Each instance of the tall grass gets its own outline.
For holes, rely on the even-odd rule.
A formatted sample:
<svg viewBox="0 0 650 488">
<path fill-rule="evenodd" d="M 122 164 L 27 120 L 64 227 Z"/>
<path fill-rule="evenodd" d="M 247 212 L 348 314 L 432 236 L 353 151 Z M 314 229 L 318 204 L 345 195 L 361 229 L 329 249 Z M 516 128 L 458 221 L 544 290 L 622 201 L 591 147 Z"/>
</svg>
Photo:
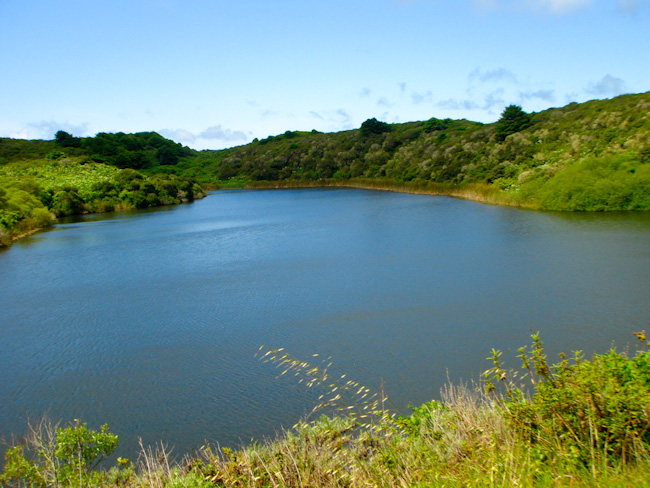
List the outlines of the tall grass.
<svg viewBox="0 0 650 488">
<path fill-rule="evenodd" d="M 164 487 L 365 487 L 484 486 L 650 486 L 650 351 L 640 352 L 631 357 L 614 351 L 585 360 L 579 353 L 554 365 L 546 357 L 541 340 L 535 335 L 530 352 L 520 349 L 521 370 L 505 369 L 499 351 L 494 351 L 483 385 L 449 384 L 440 394 L 440 401 L 432 401 L 414 409 L 412 415 L 400 417 L 384 410 L 380 395 L 373 395 L 364 387 L 344 377 L 332 377 L 329 372 L 329 357 L 315 365 L 295 358 L 281 350 L 261 351 L 261 358 L 277 365 L 286 374 L 293 374 L 307 385 L 325 387 L 327 391 L 314 411 L 329 408 L 330 414 L 311 421 L 303 420 L 277 437 L 236 450 L 204 445 L 197 453 L 173 464 L 165 446 L 144 447 L 136 463 L 120 459 L 120 466 L 83 479 L 87 486 Z M 56 486 L 51 483 L 34 483 L 29 460 L 17 467 L 9 462 L 0 480 L 1 486 Z M 71 477 L 62 486 L 80 486 Z M 47 446 L 58 436 L 46 434 Z M 523 380 L 532 387 L 529 395 L 525 393 Z M 49 456 L 44 463 L 56 466 Z M 637 333 L 645 344 L 645 333 Z"/>
</svg>

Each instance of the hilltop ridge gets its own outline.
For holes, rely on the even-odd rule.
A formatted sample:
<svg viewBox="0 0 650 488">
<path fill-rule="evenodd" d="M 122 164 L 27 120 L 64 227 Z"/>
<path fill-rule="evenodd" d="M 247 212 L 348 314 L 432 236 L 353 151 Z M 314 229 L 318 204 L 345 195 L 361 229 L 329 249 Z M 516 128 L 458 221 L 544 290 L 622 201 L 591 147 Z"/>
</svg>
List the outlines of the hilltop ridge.
<svg viewBox="0 0 650 488">
<path fill-rule="evenodd" d="M 466 120 L 436 119 L 398 124 L 384 124 L 378 131 L 358 129 L 332 133 L 290 131 L 230 149 L 198 152 L 194 158 L 181 159 L 175 167 L 175 172 L 191 177 L 204 184 L 244 186 L 248 185 L 351 184 L 358 186 L 365 180 L 375 186 L 380 183 L 398 188 L 420 188 L 443 193 L 462 193 L 463 188 L 482 188 L 481 194 L 489 193 L 495 202 L 551 210 L 650 210 L 650 92 L 641 94 L 620 96 L 612 99 L 575 103 L 529 115 L 529 125 L 502 138 L 498 134 L 499 122 L 484 124 Z"/>
<path fill-rule="evenodd" d="M 0 242 L 6 244 L 13 237 L 35 228 L 49 225 L 55 216 L 172 204 L 203 196 L 203 188 L 246 187 L 352 186 L 451 195 L 492 203 L 547 210 L 580 211 L 650 210 L 650 92 L 578 103 L 528 114 L 514 104 L 506 108 L 498 122 L 487 124 L 465 120 L 439 119 L 393 124 L 370 118 L 357 129 L 329 133 L 290 131 L 229 149 L 196 151 L 151 132 L 99 134 L 93 137 L 78 137 L 60 130 L 52 141 L 0 139 Z"/>
</svg>

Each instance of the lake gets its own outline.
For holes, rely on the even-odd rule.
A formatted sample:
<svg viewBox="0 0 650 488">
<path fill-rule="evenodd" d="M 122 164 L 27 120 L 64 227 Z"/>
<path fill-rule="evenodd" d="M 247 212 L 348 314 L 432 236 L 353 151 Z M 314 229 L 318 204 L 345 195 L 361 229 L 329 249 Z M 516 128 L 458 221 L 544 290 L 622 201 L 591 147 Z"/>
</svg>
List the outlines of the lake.
<svg viewBox="0 0 650 488">
<path fill-rule="evenodd" d="M 332 375 L 344 375 L 388 396 L 387 405 L 399 412 L 438 396 L 446 382 L 478 380 L 492 348 L 503 350 L 506 366 L 519 367 L 516 348 L 530 343 L 530 334 L 539 330 L 553 360 L 560 351 L 606 352 L 611 346 L 634 351 L 638 343 L 631 332 L 648 328 L 650 313 L 650 213 L 573 214 L 524 211 L 443 197 L 348 189 L 306 189 L 298 190 L 219 191 L 196 203 L 152 210 L 85 216 L 20 240 L 0 255 L 0 438 L 24 432 L 27 419 L 84 420 L 94 429 L 105 422 L 121 439 L 120 455 L 135 456 L 139 437 L 145 445 L 163 441 L 178 454 L 188 453 L 207 442 L 233 446 L 274 435 L 309 413 L 322 390 L 309 389 L 255 356 L 260 346 L 285 349 L 299 359 L 311 360 L 313 354 L 333 357 Z"/>
</svg>

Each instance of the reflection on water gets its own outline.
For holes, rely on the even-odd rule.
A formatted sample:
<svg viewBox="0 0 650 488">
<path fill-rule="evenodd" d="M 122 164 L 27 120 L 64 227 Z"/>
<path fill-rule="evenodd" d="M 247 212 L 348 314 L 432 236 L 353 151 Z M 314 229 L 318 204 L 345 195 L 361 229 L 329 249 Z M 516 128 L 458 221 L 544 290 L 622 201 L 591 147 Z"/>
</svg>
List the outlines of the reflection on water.
<svg viewBox="0 0 650 488">
<path fill-rule="evenodd" d="M 631 331 L 647 328 L 650 306 L 650 214 L 569 214 L 533 212 L 444 198 L 359 190 L 311 189 L 284 191 L 222 191 L 194 204 L 143 212 L 106 214 L 65 221 L 52 230 L 25 238 L 0 255 L 0 371 L 0 434 L 20 433 L 27 419 L 47 413 L 55 419 L 81 418 L 95 426 L 105 422 L 120 436 L 123 454 L 132 455 L 139 437 L 151 444 L 161 439 L 185 453 L 209 440 L 227 445 L 273 435 L 311 409 L 319 392 L 306 390 L 254 357 L 259 346 L 284 347 L 302 359 L 317 353 L 334 357 L 334 369 L 372 388 L 384 388 L 397 411 L 437 396 L 447 379 L 476 379 L 489 365 L 485 359 L 492 347 L 505 350 L 504 359 L 514 366 L 516 348 L 529 342 L 529 333 L 539 330 L 551 353 L 581 349 L 588 353 L 634 344 Z"/>
</svg>

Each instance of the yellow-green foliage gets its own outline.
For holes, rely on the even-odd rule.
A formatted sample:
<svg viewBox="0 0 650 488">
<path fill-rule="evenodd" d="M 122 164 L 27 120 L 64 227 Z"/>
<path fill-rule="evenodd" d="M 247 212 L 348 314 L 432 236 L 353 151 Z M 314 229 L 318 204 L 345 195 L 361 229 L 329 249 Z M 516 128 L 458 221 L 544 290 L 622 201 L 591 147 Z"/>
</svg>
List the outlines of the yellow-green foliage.
<svg viewBox="0 0 650 488">
<path fill-rule="evenodd" d="M 624 153 L 617 155 L 591 156 L 569 165 L 548 177 L 543 170 L 536 175 L 529 176 L 519 189 L 522 201 L 543 209 L 556 210 L 591 211 L 618 210 L 650 210 L 650 164 L 641 162 L 638 154 Z"/>
<path fill-rule="evenodd" d="M 70 158 L 64 157 L 60 159 L 44 159 L 12 162 L 0 167 L 0 181 L 17 181 L 25 179 L 31 179 L 36 182 L 45 190 L 66 187 L 76 188 L 81 195 L 86 195 L 95 184 L 114 179 L 120 170 L 114 167 L 103 164 L 90 163 L 84 158 Z"/>
<path fill-rule="evenodd" d="M 89 162 L 86 157 L 67 158 L 61 151 L 54 151 L 42 159 L 17 161 L 0 166 L 0 245 L 7 245 L 13 236 L 19 235 L 36 228 L 45 227 L 51 224 L 55 216 L 73 215 L 88 212 L 104 212 L 132 208 L 145 208 L 154 206 L 175 204 L 203 197 L 206 192 L 195 183 L 171 174 L 159 174 L 149 177 L 129 168 L 121 170 L 112 166 Z"/>
</svg>

